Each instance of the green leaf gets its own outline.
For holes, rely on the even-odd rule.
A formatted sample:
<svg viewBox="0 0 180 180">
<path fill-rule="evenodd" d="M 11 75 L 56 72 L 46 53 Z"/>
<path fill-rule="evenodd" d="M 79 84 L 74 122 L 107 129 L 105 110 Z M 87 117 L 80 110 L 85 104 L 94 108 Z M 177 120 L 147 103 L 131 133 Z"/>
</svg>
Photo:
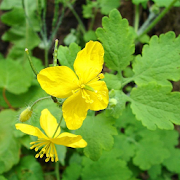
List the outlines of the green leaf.
<svg viewBox="0 0 180 180">
<path fill-rule="evenodd" d="M 180 36 L 176 39 L 174 32 L 168 32 L 168 33 L 160 35 L 160 37 L 154 36 L 150 39 L 149 45 L 146 45 L 143 47 L 142 56 L 137 56 L 133 65 L 133 70 L 135 73 L 134 79 L 136 84 L 139 85 L 146 84 L 150 82 L 155 81 L 159 84 L 164 85 L 170 85 L 170 83 L 168 80 L 178 81 L 180 78 L 180 46 L 179 47 L 180 41 Z"/>
<path fill-rule="evenodd" d="M 164 147 L 164 143 L 157 137 L 159 136 L 155 136 L 151 137 L 145 138 L 139 141 L 137 146 L 136 147 L 137 149 L 135 155 L 133 159 L 134 164 L 140 167 L 140 169 L 144 170 L 148 170 L 149 169 L 154 165 L 162 163 L 165 159 L 167 159 L 170 155 L 169 151 Z"/>
<path fill-rule="evenodd" d="M 109 89 L 114 89 L 119 90 L 121 87 L 121 82 L 118 77 L 118 76 L 113 74 L 105 73 L 105 78 L 103 80 L 105 81 L 108 88 Z"/>
<path fill-rule="evenodd" d="M 90 30 L 86 32 L 83 37 L 86 43 L 87 42 L 91 40 L 96 41 L 97 39 L 97 37 L 94 31 Z"/>
<path fill-rule="evenodd" d="M 114 139 L 112 135 L 116 135 L 117 131 L 116 130 L 112 125 L 114 124 L 114 119 L 106 117 L 102 112 L 101 114 L 100 114 L 96 116 L 87 116 L 87 117 L 83 123 L 82 127 L 76 131 L 76 134 L 78 134 L 82 135 L 83 139 L 85 139 L 86 140 L 88 145 L 84 149 L 84 153 L 85 155 L 93 160 L 98 160 L 100 157 L 102 153 L 102 150 L 106 150 L 106 151 L 110 150 L 113 146 L 114 142 Z"/>
<path fill-rule="evenodd" d="M 161 173 L 161 165 L 157 164 L 159 165 L 155 165 L 151 167 L 148 171 L 149 176 L 153 179 L 157 179 L 158 177 Z"/>
<path fill-rule="evenodd" d="M 65 165 L 65 161 L 67 149 L 65 146 L 57 145 L 56 148 L 58 156 L 59 162 L 64 166 Z"/>
<path fill-rule="evenodd" d="M 4 176 L 0 175 L 0 180 L 7 180 Z"/>
<path fill-rule="evenodd" d="M 131 106 L 133 112 L 138 120 L 142 121 L 142 124 L 148 128 L 148 129 L 155 130 L 156 128 L 157 127 L 161 129 L 172 129 L 174 128 L 173 123 L 176 124 L 180 124 L 180 110 L 179 112 L 180 106 L 180 93 L 178 92 L 170 92 L 171 90 L 169 87 L 161 86 L 152 83 L 141 87 L 135 88 L 133 88 L 133 89 L 130 96 Z"/>
<path fill-rule="evenodd" d="M 114 139 L 115 143 L 114 141 L 114 148 L 117 149 L 122 152 L 119 157 L 123 160 L 127 161 L 126 162 L 130 160 L 130 158 L 134 156 L 135 152 L 135 145 L 128 140 L 128 137 L 122 134 L 115 136 Z"/>
<path fill-rule="evenodd" d="M 132 0 L 133 4 L 138 5 L 141 3 L 144 8 L 148 7 L 147 6 L 147 4 L 148 0 Z"/>
<path fill-rule="evenodd" d="M 8 60 L 0 60 L 0 86 L 1 88 L 5 88 L 8 91 L 15 94 L 19 94 L 27 91 L 31 84 L 31 80 L 33 80 L 28 76 L 27 75 L 22 66 L 18 61 L 14 61 L 10 59 L 6 59 Z"/>
<path fill-rule="evenodd" d="M 83 164 L 84 168 L 82 169 L 82 173 L 81 178 L 82 176 L 82 180 L 102 180 L 100 179 L 107 180 L 127 180 L 131 179 L 132 172 L 131 174 L 131 172 L 128 168 L 125 162 L 119 159 L 115 158 L 113 153 L 109 152 L 106 152 L 99 160 L 95 162 L 90 160 L 90 159 L 84 157 L 83 160 Z"/>
<path fill-rule="evenodd" d="M 15 111 L 9 110 L 4 110 L 0 112 L 0 124 L 1 122 L 0 131 L 0 155 L 1 153 L 0 160 L 0 174 L 3 174 L 1 173 L 6 172 L 11 169 L 13 165 L 17 164 L 19 160 L 20 146 L 20 144 L 16 138 L 15 138 L 13 133 L 15 128 L 14 125 L 14 124 L 17 114 Z"/>
<path fill-rule="evenodd" d="M 1 16 L 1 18 L 2 22 L 9 26 L 18 25 L 23 25 L 25 22 L 25 14 L 23 9 L 21 8 L 14 8 L 13 10 L 6 13 Z"/>
<path fill-rule="evenodd" d="M 179 162 L 180 156 L 180 151 L 179 149 L 171 148 L 170 154 L 171 152 L 171 154 L 169 158 L 164 160 L 163 165 L 165 165 L 166 168 L 170 171 L 176 173 L 180 173 L 180 160 Z"/>
<path fill-rule="evenodd" d="M 9 180 L 13 180 L 15 179 L 20 180 L 18 179 L 25 180 L 44 180 L 43 173 L 41 166 L 36 160 L 34 156 L 29 155 L 24 157 L 23 157 L 20 162 L 17 166 L 13 168 L 7 176 Z M 15 178 L 12 178 L 13 177 Z"/>
<path fill-rule="evenodd" d="M 110 14 L 108 13 L 115 8 L 118 8 L 120 5 L 120 1 L 118 0 L 110 0 L 112 1 L 106 0 L 97 0 L 99 4 L 101 11 L 102 14 L 106 15 Z"/>
<path fill-rule="evenodd" d="M 60 45 L 58 49 L 58 58 L 59 62 L 61 65 L 71 67 L 69 68 L 73 69 L 73 65 L 76 58 L 77 54 L 81 49 L 80 46 L 79 46 L 75 43 L 71 43 L 69 47 L 69 48 L 65 46 Z"/>
<path fill-rule="evenodd" d="M 11 1 L 13 0 L 4 0 L 1 2 L 0 9 L 3 10 L 9 10 L 13 8 L 14 7 L 22 7 L 22 1 L 16 0 Z"/>
<path fill-rule="evenodd" d="M 35 101 L 41 97 L 44 97 L 48 95 L 39 87 L 41 86 L 31 86 L 27 92 L 25 93 L 24 93 L 17 95 L 10 93 L 7 91 L 6 93 L 6 97 L 12 106 L 15 108 L 26 106 L 29 104 L 31 104 Z M 7 108 L 8 106 L 4 100 L 4 99 L 1 95 L 0 97 L 0 106 Z M 3 91 L 2 88 L 1 90 L 0 88 L 0 92 L 2 95 Z"/>
<path fill-rule="evenodd" d="M 111 117 L 118 118 L 121 114 L 122 116 L 122 113 L 125 108 L 126 102 L 128 101 L 128 97 L 120 90 L 111 90 L 109 94 L 110 97 L 109 102 L 108 108 L 106 110 L 106 115 L 113 116 Z"/>
<path fill-rule="evenodd" d="M 80 176 L 82 167 L 79 165 L 75 163 L 72 163 L 68 166 L 67 167 L 63 173 L 63 177 L 62 180 L 78 180 Z"/>
<path fill-rule="evenodd" d="M 173 0 L 162 0 L 164 1 L 160 0 L 152 0 L 160 7 L 168 7 Z M 174 5 L 174 6 L 178 6 L 179 7 L 180 6 L 180 2 L 176 2 Z"/>
<path fill-rule="evenodd" d="M 110 12 L 109 17 L 103 17 L 102 22 L 103 28 L 98 28 L 96 31 L 98 39 L 101 41 L 105 50 L 105 57 L 104 55 L 105 62 L 107 67 L 113 70 L 120 71 L 124 69 L 128 66 L 130 62 L 133 58 L 132 54 L 134 53 L 134 50 L 133 35 L 129 29 L 129 27 L 127 19 L 122 19 L 122 18 L 118 10 L 115 9 Z"/>
</svg>

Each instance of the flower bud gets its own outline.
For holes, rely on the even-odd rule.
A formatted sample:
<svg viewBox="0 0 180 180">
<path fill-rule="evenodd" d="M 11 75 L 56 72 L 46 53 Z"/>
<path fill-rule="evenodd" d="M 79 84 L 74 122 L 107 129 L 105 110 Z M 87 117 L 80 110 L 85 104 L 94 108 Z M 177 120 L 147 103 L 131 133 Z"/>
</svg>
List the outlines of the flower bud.
<svg viewBox="0 0 180 180">
<path fill-rule="evenodd" d="M 19 120 L 22 122 L 24 122 L 30 119 L 32 114 L 32 110 L 31 107 L 27 107 L 24 111 L 22 111 L 19 117 Z"/>
<path fill-rule="evenodd" d="M 112 97 L 109 101 L 109 107 L 112 108 L 116 106 L 118 102 L 117 99 L 113 98 Z"/>
</svg>

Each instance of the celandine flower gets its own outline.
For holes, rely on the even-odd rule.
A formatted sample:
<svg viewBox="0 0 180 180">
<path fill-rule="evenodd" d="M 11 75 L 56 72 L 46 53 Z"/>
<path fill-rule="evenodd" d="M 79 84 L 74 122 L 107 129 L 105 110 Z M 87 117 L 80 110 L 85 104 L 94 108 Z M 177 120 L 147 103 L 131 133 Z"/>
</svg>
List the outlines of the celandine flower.
<svg viewBox="0 0 180 180">
<path fill-rule="evenodd" d="M 45 161 L 47 162 L 51 159 L 52 163 L 54 161 L 58 161 L 58 157 L 57 152 L 55 146 L 55 144 L 59 145 L 63 145 L 68 147 L 77 148 L 82 148 L 87 146 L 86 140 L 85 142 L 80 135 L 76 135 L 69 133 L 65 132 L 60 134 L 61 129 L 58 126 L 57 120 L 55 118 L 48 110 L 49 109 L 44 109 L 41 113 L 40 122 L 41 128 L 44 130 L 45 134 L 38 128 L 27 124 L 23 124 L 19 123 L 15 125 L 17 129 L 25 133 L 30 135 L 37 136 L 38 140 L 29 144 L 33 145 L 29 148 L 34 149 L 37 151 L 41 149 L 39 153 L 36 154 L 36 158 L 40 157 L 41 159 L 45 154 L 46 158 Z M 54 134 L 56 130 L 56 134 L 54 136 Z"/>
<path fill-rule="evenodd" d="M 66 124 L 69 129 L 77 129 L 81 127 L 83 121 L 86 117 L 88 109 L 96 111 L 104 109 L 107 107 L 109 98 L 108 94 L 108 90 L 106 85 L 104 81 L 98 81 L 105 76 L 101 73 L 103 66 L 104 60 L 103 58 L 104 54 L 104 50 L 100 42 L 95 42 L 91 41 L 86 44 L 85 48 L 78 53 L 74 63 L 74 68 L 75 72 L 68 67 L 64 66 L 49 67 L 42 70 L 40 72 L 37 76 L 38 81 L 43 89 L 49 94 L 55 97 L 62 98 L 67 98 L 63 104 L 62 108 L 63 114 Z"/>
</svg>

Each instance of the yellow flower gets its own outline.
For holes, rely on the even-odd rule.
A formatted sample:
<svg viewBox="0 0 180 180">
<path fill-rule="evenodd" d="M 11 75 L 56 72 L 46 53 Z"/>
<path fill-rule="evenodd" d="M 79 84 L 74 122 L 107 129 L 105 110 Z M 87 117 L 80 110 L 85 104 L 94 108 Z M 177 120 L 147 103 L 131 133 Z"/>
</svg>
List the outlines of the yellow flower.
<svg viewBox="0 0 180 180">
<path fill-rule="evenodd" d="M 31 125 L 19 123 L 15 125 L 17 129 L 25 133 L 30 135 L 37 136 L 38 140 L 29 144 L 33 145 L 29 148 L 34 150 L 34 147 L 36 152 L 40 149 L 41 149 L 39 153 L 36 154 L 36 158 L 40 157 L 41 158 L 45 155 L 47 156 L 46 157 L 45 161 L 48 162 L 51 158 L 51 162 L 58 161 L 58 157 L 57 152 L 55 146 L 55 144 L 59 145 L 63 145 L 68 147 L 77 148 L 82 148 L 87 146 L 86 140 L 85 142 L 80 135 L 76 135 L 69 133 L 65 132 L 60 134 L 61 129 L 58 125 L 56 118 L 47 110 L 49 109 L 44 109 L 41 113 L 40 122 L 41 128 L 44 130 L 45 134 L 38 128 Z M 56 134 L 54 135 L 55 132 L 57 127 L 58 127 Z"/>
<path fill-rule="evenodd" d="M 101 73 L 103 66 L 104 60 L 103 58 L 104 54 L 104 50 L 100 42 L 95 42 L 91 41 L 86 44 L 85 48 L 78 53 L 74 63 L 74 68 L 75 72 L 68 67 L 67 66 L 63 66 L 49 67 L 42 70 L 40 72 L 37 76 L 38 81 L 43 89 L 49 94 L 55 97 L 62 98 L 67 98 L 63 104 L 62 108 L 63 114 L 66 124 L 69 129 L 77 129 L 81 127 L 83 121 L 86 117 L 88 109 L 96 111 L 104 109 L 107 107 L 109 98 L 108 94 L 108 90 L 106 85 L 104 81 L 98 81 L 105 76 Z"/>
</svg>

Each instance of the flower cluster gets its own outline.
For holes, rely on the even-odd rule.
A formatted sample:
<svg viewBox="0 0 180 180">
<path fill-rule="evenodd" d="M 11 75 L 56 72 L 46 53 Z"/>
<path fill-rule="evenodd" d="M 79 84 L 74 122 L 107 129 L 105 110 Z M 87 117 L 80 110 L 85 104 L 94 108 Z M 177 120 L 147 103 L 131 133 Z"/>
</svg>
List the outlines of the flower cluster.
<svg viewBox="0 0 180 180">
<path fill-rule="evenodd" d="M 63 116 L 66 123 L 68 129 L 73 130 L 77 129 L 81 127 L 89 109 L 94 111 L 98 111 L 106 108 L 108 104 L 109 99 L 107 86 L 104 81 L 100 81 L 105 77 L 101 72 L 103 67 L 104 61 L 104 50 L 100 42 L 95 42 L 91 41 L 86 44 L 85 48 L 78 53 L 74 63 L 74 71 L 66 66 L 60 66 L 48 67 L 40 71 L 38 75 L 37 74 L 37 79 L 42 89 L 46 91 L 50 95 L 54 97 L 61 98 L 66 98 L 62 106 Z M 55 146 L 55 144 L 75 148 L 81 148 L 86 147 L 87 144 L 85 140 L 83 140 L 81 136 L 65 132 L 60 135 L 60 127 L 55 119 L 47 109 L 44 109 L 41 113 L 40 122 L 41 128 L 44 130 L 45 134 L 38 128 L 30 125 L 24 124 L 16 124 L 16 128 L 27 134 L 39 137 L 37 141 L 31 143 L 31 149 L 35 148 L 35 152 L 41 149 L 37 155 L 36 153 L 36 158 L 40 157 L 41 159 L 46 154 L 46 163 L 50 158 L 52 162 L 53 161 L 58 161 L 58 158 Z"/>
</svg>

